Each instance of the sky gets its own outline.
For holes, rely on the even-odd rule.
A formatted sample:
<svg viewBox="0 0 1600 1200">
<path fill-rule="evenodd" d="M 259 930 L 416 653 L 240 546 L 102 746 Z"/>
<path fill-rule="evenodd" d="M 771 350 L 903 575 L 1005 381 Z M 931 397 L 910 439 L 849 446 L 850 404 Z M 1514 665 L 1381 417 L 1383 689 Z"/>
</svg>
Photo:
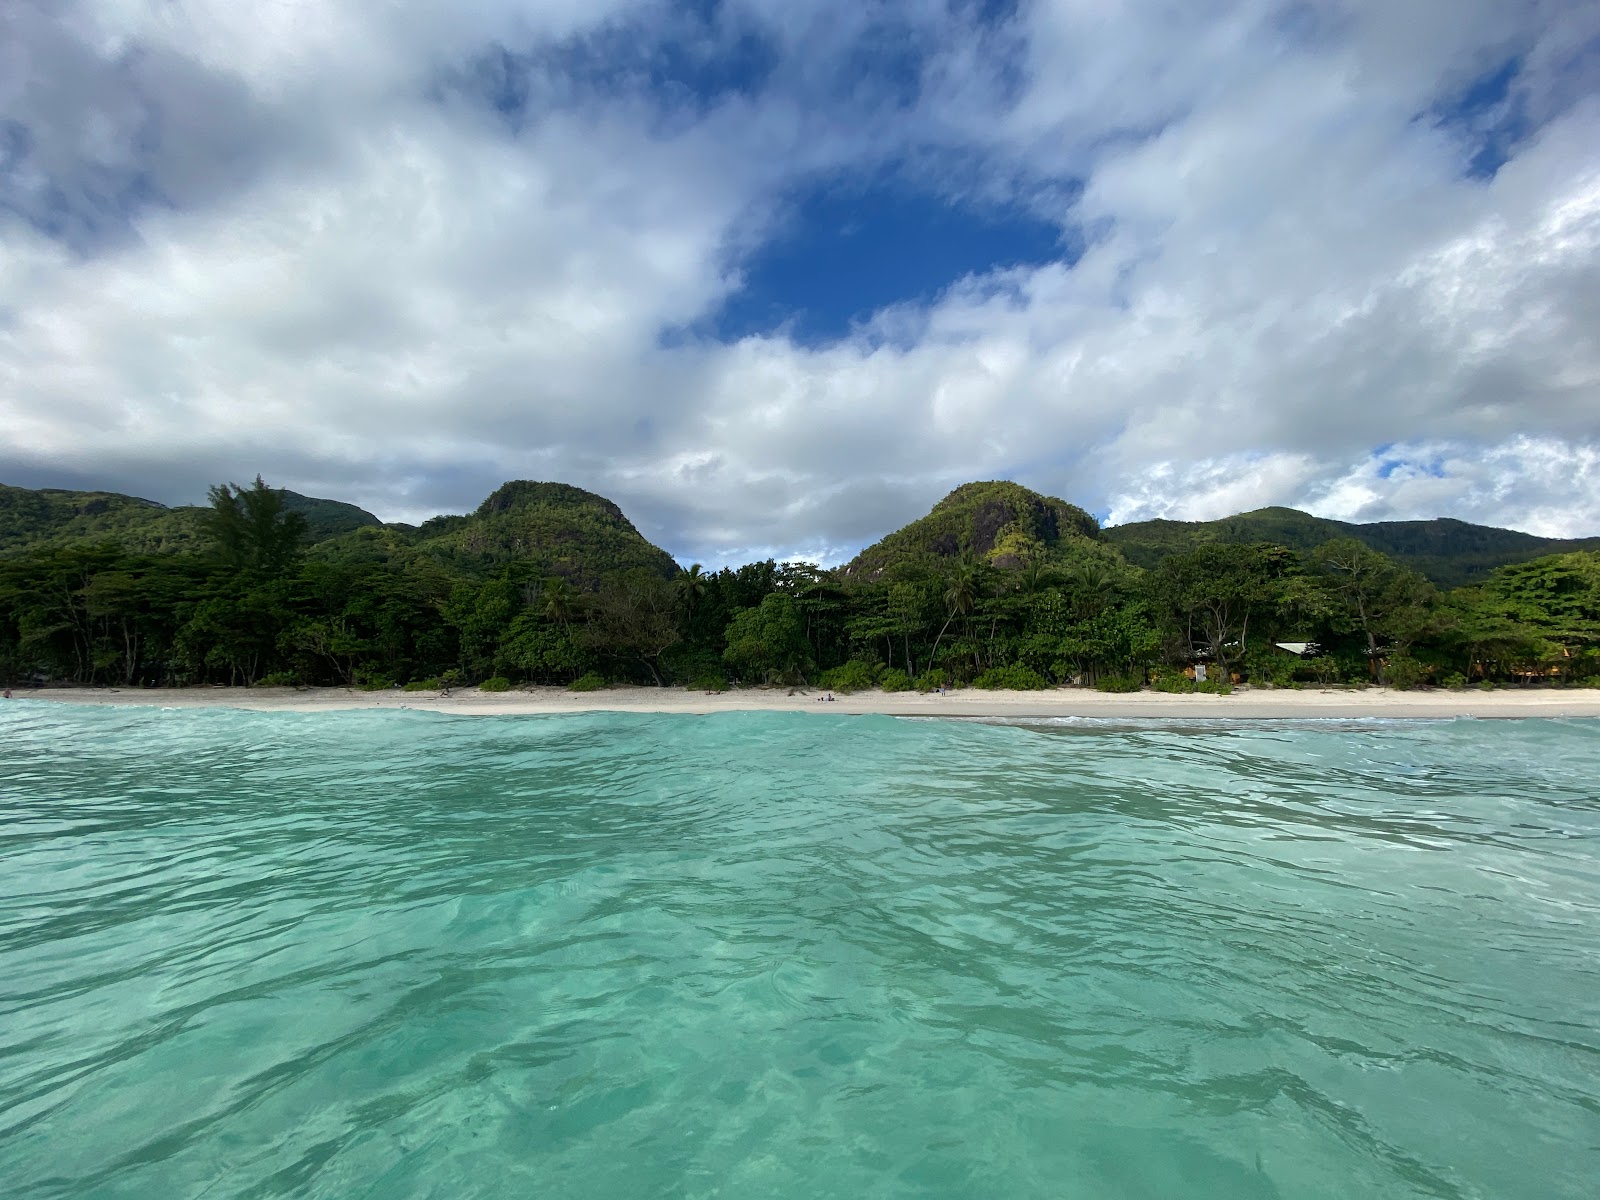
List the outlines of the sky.
<svg viewBox="0 0 1600 1200">
<path fill-rule="evenodd" d="M 1208 519 L 1275 503 L 1354 521 L 1450 516 L 1556 536 L 1600 535 L 1600 0 L 450 0 L 10 0 L 0 7 L 0 481 L 20 486 L 94 487 L 193 504 L 212 482 L 253 479 L 359 504 L 389 521 L 471 510 L 504 479 L 557 479 L 607 495 L 675 558 L 718 566 L 773 556 L 837 563 L 971 479 L 1013 479 L 1118 523 L 1154 517 Z"/>
</svg>

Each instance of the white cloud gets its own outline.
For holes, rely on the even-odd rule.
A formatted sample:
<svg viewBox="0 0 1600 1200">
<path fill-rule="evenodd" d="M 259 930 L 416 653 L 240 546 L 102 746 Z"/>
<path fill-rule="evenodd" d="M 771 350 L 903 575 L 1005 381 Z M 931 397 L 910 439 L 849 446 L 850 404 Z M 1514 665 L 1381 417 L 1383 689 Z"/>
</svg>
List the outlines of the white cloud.
<svg viewBox="0 0 1600 1200">
<path fill-rule="evenodd" d="M 1 71 L 0 119 L 21 130 L 27 152 L 0 156 L 0 476 L 16 482 L 103 482 L 167 499 L 196 499 L 205 480 L 254 474 L 409 520 L 474 503 L 505 477 L 556 477 L 607 493 L 678 557 L 719 561 L 799 550 L 838 560 L 967 479 L 1012 476 L 1123 520 L 1154 515 L 1208 517 L 1275 502 L 1354 519 L 1449 515 L 1554 533 L 1600 533 L 1595 457 L 1600 441 L 1600 67 L 1583 52 L 1591 5 L 1467 2 L 1171 5 L 1029 4 L 1003 26 L 978 28 L 943 5 L 728 5 L 721 35 L 763 30 L 774 50 L 767 86 L 665 111 L 649 87 L 564 82 L 562 39 L 630 28 L 636 41 L 683 19 L 654 4 L 520 6 L 497 1 L 402 13 L 389 4 L 151 4 L 82 4 L 61 21 L 28 4 L 8 10 L 12 73 Z M 1094 234 L 1081 261 L 962 280 L 932 304 L 891 309 L 836 345 L 798 346 L 780 333 L 731 344 L 661 339 L 714 311 L 737 282 L 737 253 L 768 235 L 782 195 L 817 172 L 890 165 L 948 194 L 1006 194 Z M 1440 120 L 1441 104 L 1511 57 L 1522 63 L 1504 104 L 1522 104 L 1530 130 L 1492 181 L 1466 177 L 1481 129 Z M 529 106 L 506 121 L 462 88 L 495 44 L 524 57 Z M 859 72 L 889 18 L 923 54 L 918 98 Z M 51 63 L 71 72 L 72 89 L 46 78 Z"/>
</svg>

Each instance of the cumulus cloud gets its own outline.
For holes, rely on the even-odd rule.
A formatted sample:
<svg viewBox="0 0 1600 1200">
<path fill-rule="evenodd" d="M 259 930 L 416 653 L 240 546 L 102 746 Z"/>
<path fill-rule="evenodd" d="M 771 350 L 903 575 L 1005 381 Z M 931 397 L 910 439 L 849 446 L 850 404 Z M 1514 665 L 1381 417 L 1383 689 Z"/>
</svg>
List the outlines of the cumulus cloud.
<svg viewBox="0 0 1600 1200">
<path fill-rule="evenodd" d="M 682 561 L 799 554 L 836 562 L 969 478 L 1013 477 L 1120 520 L 1214 516 L 1275 502 L 1358 520 L 1449 515 L 1554 534 L 1597 533 L 1600 438 L 1600 21 L 1592 4 L 1458 0 L 1109 6 L 1062 0 L 1017 6 L 726 2 L 713 12 L 648 2 L 525 5 L 495 0 L 404 12 L 390 4 L 21 3 L 5 9 L 0 92 L 0 477 L 11 483 L 114 486 L 167 500 L 195 500 L 207 481 L 254 475 L 409 520 L 473 505 L 505 477 L 557 478 L 605 492 Z M 871 180 L 887 172 L 949 203 L 1018 206 L 1059 224 L 1073 252 L 1058 262 L 980 272 L 880 311 L 835 342 L 801 345 L 780 328 L 727 343 L 699 330 L 739 288 L 748 257 L 785 230 L 787 197 L 824 179 Z"/>
</svg>

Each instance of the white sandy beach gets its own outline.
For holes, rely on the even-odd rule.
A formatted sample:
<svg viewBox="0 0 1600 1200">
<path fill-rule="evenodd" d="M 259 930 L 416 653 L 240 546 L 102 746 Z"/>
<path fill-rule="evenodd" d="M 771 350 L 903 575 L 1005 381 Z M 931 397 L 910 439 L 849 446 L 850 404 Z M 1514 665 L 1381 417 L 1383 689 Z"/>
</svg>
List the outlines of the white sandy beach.
<svg viewBox="0 0 1600 1200">
<path fill-rule="evenodd" d="M 578 694 L 550 686 L 492 694 L 465 687 L 448 693 L 391 691 L 371 692 L 342 688 L 206 688 L 174 689 L 54 688 L 16 690 L 18 699 L 84 704 L 143 705 L 176 708 L 225 707 L 262 711 L 312 712 L 350 710 L 405 709 L 469 715 L 539 715 L 601 711 L 696 714 L 742 711 L 792 711 L 925 717 L 998 717 L 1018 719 L 1058 717 L 1283 719 L 1600 717 L 1600 689 L 1562 690 L 1418 691 L 1315 689 L 1296 690 L 1239 688 L 1231 695 L 1108 694 L 1074 687 L 1032 692 L 961 690 L 946 695 L 869 692 L 838 696 L 833 703 L 820 702 L 818 689 L 756 688 L 710 693 L 674 688 L 616 688 Z"/>
</svg>

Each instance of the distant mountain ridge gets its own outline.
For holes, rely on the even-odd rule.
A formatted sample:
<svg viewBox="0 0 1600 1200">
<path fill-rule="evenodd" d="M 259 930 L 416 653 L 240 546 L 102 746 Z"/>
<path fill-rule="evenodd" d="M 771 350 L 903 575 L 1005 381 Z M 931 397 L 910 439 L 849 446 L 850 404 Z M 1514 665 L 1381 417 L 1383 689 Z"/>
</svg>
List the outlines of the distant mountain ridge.
<svg viewBox="0 0 1600 1200">
<path fill-rule="evenodd" d="M 1441 587 L 1450 588 L 1483 581 L 1495 568 L 1552 554 L 1583 550 L 1600 550 L 1600 537 L 1573 539 L 1543 538 L 1523 532 L 1473 524 L 1451 518 L 1358 524 L 1322 518 L 1287 507 L 1268 507 L 1212 521 L 1190 522 L 1159 519 L 1106 527 L 1102 536 L 1136 565 L 1148 568 L 1172 554 L 1185 552 L 1207 543 L 1251 544 L 1268 541 L 1304 553 L 1336 538 L 1351 537 L 1419 571 Z"/>
<path fill-rule="evenodd" d="M 967 552 L 1002 570 L 1028 561 L 1120 556 L 1144 568 L 1207 543 L 1274 543 L 1305 553 L 1335 538 L 1351 537 L 1404 563 L 1446 588 L 1481 582 L 1497 567 L 1571 551 L 1600 550 L 1600 538 L 1554 539 L 1447 518 L 1360 524 L 1327 519 L 1285 507 L 1266 507 L 1214 521 L 1149 520 L 1102 528 L 1086 510 L 1006 480 L 962 484 L 938 502 L 929 513 L 865 548 L 840 571 L 847 576 L 873 578 L 902 563 L 932 564 Z M 516 562 L 593 587 L 606 572 L 639 568 L 667 577 L 678 569 L 670 554 L 647 541 L 616 504 L 603 496 L 567 484 L 523 480 L 506 482 L 469 514 L 437 516 L 418 526 L 388 523 L 354 504 L 282 490 L 288 510 L 305 515 L 312 556 L 333 561 L 421 555 L 476 574 Z M 172 506 L 117 492 L 21 488 L 0 484 L 0 558 L 59 548 L 111 543 L 132 554 L 198 553 L 208 546 L 200 522 L 204 506 Z"/>
<path fill-rule="evenodd" d="M 0 557 L 38 550 L 111 542 L 132 553 L 197 552 L 206 545 L 199 519 L 206 510 L 203 506 L 168 506 L 149 499 L 111 492 L 58 489 L 26 489 L 0 484 Z M 350 503 L 306 496 L 281 488 L 287 510 L 304 515 L 310 542 L 320 542 L 361 527 L 382 524 L 376 516 Z"/>
<path fill-rule="evenodd" d="M 583 489 L 553 482 L 510 481 L 495 491 L 471 514 L 438 516 L 417 527 L 386 523 L 355 505 L 280 489 L 287 509 L 305 516 L 310 553 L 325 560 L 388 558 L 393 555 L 428 556 L 474 574 L 516 561 L 593 587 L 606 572 L 641 568 L 668 577 L 678 569 L 670 555 L 644 538 L 613 501 Z M 200 519 L 207 509 L 200 506 L 167 506 L 148 499 L 111 492 L 18 488 L 0 484 L 0 558 L 51 549 L 111 543 L 130 553 L 199 553 L 208 547 Z"/>
<path fill-rule="evenodd" d="M 397 525 L 353 531 L 324 544 L 315 552 L 324 557 L 371 557 L 407 551 L 436 559 L 464 571 L 480 573 L 512 562 L 530 564 L 540 574 L 561 576 L 579 585 L 593 588 L 609 572 L 640 569 L 668 578 L 679 568 L 671 556 L 642 536 L 617 504 L 602 496 L 567 484 L 524 480 L 504 483 L 470 514 L 437 516 L 416 527 Z"/>
</svg>

